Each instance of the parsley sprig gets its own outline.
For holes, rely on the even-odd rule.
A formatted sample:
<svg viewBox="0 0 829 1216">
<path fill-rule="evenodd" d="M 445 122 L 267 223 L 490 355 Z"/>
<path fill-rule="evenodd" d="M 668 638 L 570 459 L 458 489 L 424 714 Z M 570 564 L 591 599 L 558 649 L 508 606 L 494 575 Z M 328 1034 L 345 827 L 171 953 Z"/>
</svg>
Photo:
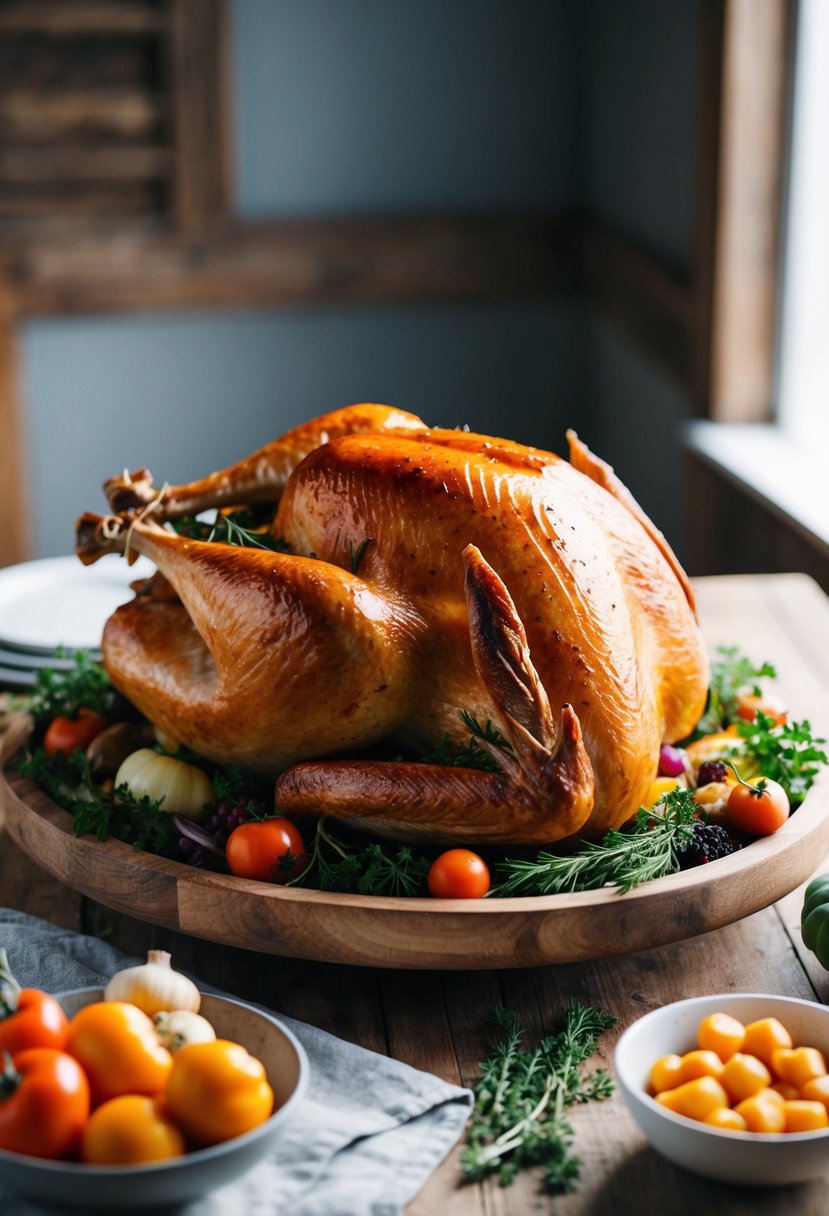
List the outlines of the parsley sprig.
<svg viewBox="0 0 829 1216">
<path fill-rule="evenodd" d="M 161 803 L 146 796 L 136 799 L 125 784 L 108 794 L 93 780 L 85 754 L 79 750 L 66 757 L 50 757 L 39 747 L 18 765 L 22 774 L 30 777 L 51 795 L 53 799 L 74 817 L 74 834 L 79 837 L 90 834 L 102 842 L 112 836 L 143 850 L 166 856 L 175 856 L 176 835 L 169 816 L 163 813 Z"/>
<path fill-rule="evenodd" d="M 292 886 L 312 885 L 323 891 L 355 891 L 362 894 L 413 897 L 425 893 L 425 881 L 430 865 L 429 859 L 410 846 L 402 845 L 393 849 L 375 842 L 351 846 L 331 834 L 326 817 L 318 820 L 310 862 L 305 870 L 285 885 Z"/>
<path fill-rule="evenodd" d="M 778 782 L 784 789 L 793 808 L 801 803 L 811 787 L 822 765 L 829 763 L 829 757 L 822 747 L 827 739 L 814 736 L 808 720 L 777 725 L 771 717 L 758 710 L 754 722 L 738 721 L 736 725 L 740 742 L 740 753 L 752 759 L 764 777 Z"/>
<path fill-rule="evenodd" d="M 767 662 L 758 665 L 740 652 L 737 646 L 721 646 L 716 649 L 719 658 L 712 663 L 708 701 L 705 711 L 694 732 L 695 737 L 716 732 L 726 727 L 738 717 L 738 697 L 749 693 L 758 696 L 762 695 L 762 688 L 758 681 L 766 678 L 775 679 L 777 674 L 774 666 Z"/>
<path fill-rule="evenodd" d="M 89 651 L 81 649 L 72 652 L 72 667 L 61 671 L 46 666 L 38 672 L 33 690 L 27 706 L 40 726 L 60 715 L 75 717 L 82 706 L 104 714 L 113 693 L 105 668 L 93 659 Z M 57 650 L 57 657 L 61 657 L 65 652 Z"/>
<path fill-rule="evenodd" d="M 667 792 L 652 810 L 640 809 L 631 826 L 623 830 L 612 829 L 606 833 L 600 842 L 586 842 L 570 854 L 559 855 L 541 850 L 534 859 L 508 859 L 498 865 L 497 872 L 502 879 L 491 894 L 498 896 L 546 895 L 595 889 L 611 885 L 622 894 L 641 884 L 679 870 L 679 856 L 692 842 L 697 808 L 690 790 L 680 788 Z"/>
<path fill-rule="evenodd" d="M 572 1192 L 579 1177 L 581 1162 L 572 1150 L 574 1133 L 565 1113 L 570 1106 L 608 1097 L 615 1087 L 605 1069 L 585 1075 L 580 1068 L 595 1052 L 599 1035 L 613 1026 L 617 1019 L 600 1011 L 571 1002 L 565 1013 L 561 1031 L 543 1039 L 534 1051 L 522 1046 L 525 1034 L 513 1012 L 500 1007 L 493 1016 L 505 1036 L 482 1066 L 482 1076 L 475 1090 L 475 1103 L 460 1163 L 469 1180 L 478 1181 L 497 1171 L 502 1186 L 510 1184 L 520 1170 L 535 1166 L 544 1167 L 546 1188 L 555 1192 Z"/>
</svg>

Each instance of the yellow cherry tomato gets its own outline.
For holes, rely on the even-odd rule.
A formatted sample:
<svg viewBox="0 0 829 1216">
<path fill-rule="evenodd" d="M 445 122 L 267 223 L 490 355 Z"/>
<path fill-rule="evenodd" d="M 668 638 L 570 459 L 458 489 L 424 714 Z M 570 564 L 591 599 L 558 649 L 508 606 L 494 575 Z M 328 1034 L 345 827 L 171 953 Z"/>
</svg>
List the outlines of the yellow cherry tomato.
<svg viewBox="0 0 829 1216">
<path fill-rule="evenodd" d="M 140 1094 L 153 1096 L 164 1091 L 172 1067 L 173 1057 L 159 1042 L 151 1019 L 138 1008 L 126 1002 L 104 1001 L 85 1006 L 71 1019 L 68 1031 L 67 1051 L 78 1060 L 88 1077 L 94 1106 L 121 1094 Z"/>
<path fill-rule="evenodd" d="M 137 1164 L 170 1159 L 184 1155 L 185 1143 L 182 1133 L 164 1111 L 161 1099 L 132 1094 L 113 1098 L 105 1102 L 94 1111 L 84 1131 L 81 1146 L 82 1160 L 88 1164 L 111 1165 Z"/>
<path fill-rule="evenodd" d="M 220 1039 L 210 1042 L 188 1044 L 176 1053 L 165 1096 L 168 1109 L 189 1140 L 200 1146 L 207 1146 L 241 1135 L 265 1121 L 273 1111 L 274 1097 L 261 1062 L 252 1056 L 239 1044 Z"/>
</svg>

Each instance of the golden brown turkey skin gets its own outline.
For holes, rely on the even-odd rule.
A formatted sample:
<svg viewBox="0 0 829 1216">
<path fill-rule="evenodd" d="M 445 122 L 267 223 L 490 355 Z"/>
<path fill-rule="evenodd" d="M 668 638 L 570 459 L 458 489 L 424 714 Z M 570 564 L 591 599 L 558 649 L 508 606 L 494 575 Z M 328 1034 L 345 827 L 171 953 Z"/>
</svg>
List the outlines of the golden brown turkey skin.
<svg viewBox="0 0 829 1216">
<path fill-rule="evenodd" d="M 378 831 L 453 841 L 551 842 L 578 831 L 595 836 L 626 821 L 645 799 L 656 770 L 659 745 L 690 733 L 704 706 L 709 673 L 686 578 L 666 543 L 607 467 L 571 435 L 573 465 L 555 455 L 490 437 L 427 428 L 410 416 L 372 405 L 380 429 L 350 433 L 346 410 L 317 420 L 272 445 L 279 465 L 272 481 L 282 496 L 272 530 L 290 543 L 291 555 L 184 540 L 155 521 L 204 506 L 220 484 L 224 501 L 244 502 L 250 490 L 250 460 L 191 486 L 174 488 L 146 516 L 80 520 L 79 552 L 85 561 L 126 544 L 150 557 L 181 598 L 181 605 L 140 597 L 114 614 L 104 631 L 104 658 L 113 681 L 153 722 L 206 756 L 281 776 L 276 791 L 282 809 L 327 811 L 374 824 Z M 385 739 L 423 754 L 448 735 L 465 739 L 460 709 L 496 724 L 514 744 L 511 757 L 500 756 L 508 780 L 467 770 L 451 779 L 432 766 L 353 764 L 347 768 L 327 761 Z M 285 452 L 291 449 L 298 465 L 288 475 Z M 268 481 L 258 462 L 255 482 Z"/>
</svg>

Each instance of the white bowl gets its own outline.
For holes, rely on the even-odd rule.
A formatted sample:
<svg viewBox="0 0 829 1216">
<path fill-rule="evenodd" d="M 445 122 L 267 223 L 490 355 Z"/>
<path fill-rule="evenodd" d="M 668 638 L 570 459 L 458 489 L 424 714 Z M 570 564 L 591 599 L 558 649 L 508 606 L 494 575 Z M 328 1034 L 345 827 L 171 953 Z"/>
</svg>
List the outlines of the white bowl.
<svg viewBox="0 0 829 1216">
<path fill-rule="evenodd" d="M 807 1045 L 819 1048 L 829 1061 L 829 1008 L 812 1002 L 764 994 L 726 994 L 683 1000 L 657 1009 L 634 1022 L 622 1035 L 615 1050 L 615 1073 L 630 1113 L 655 1150 L 674 1163 L 700 1175 L 730 1183 L 771 1186 L 798 1183 L 829 1173 L 829 1129 L 800 1133 L 766 1134 L 720 1131 L 665 1109 L 648 1094 L 649 1074 L 655 1061 L 668 1053 L 681 1054 L 695 1048 L 698 1023 L 708 1015 L 722 1010 L 745 1024 L 766 1017 L 775 1017 L 789 1030 L 796 1046 Z"/>
<path fill-rule="evenodd" d="M 300 1043 L 278 1020 L 241 1002 L 204 993 L 200 1011 L 214 1027 L 218 1037 L 238 1042 L 263 1063 L 275 1097 L 275 1111 L 267 1121 L 244 1135 L 169 1161 L 138 1166 L 98 1166 L 45 1160 L 0 1150 L 0 1180 L 12 1190 L 44 1202 L 85 1208 L 119 1209 L 169 1205 L 190 1201 L 237 1178 L 267 1155 L 301 1100 L 308 1083 L 308 1060 Z M 86 988 L 56 996 L 68 1016 L 103 997 L 102 988 Z"/>
</svg>

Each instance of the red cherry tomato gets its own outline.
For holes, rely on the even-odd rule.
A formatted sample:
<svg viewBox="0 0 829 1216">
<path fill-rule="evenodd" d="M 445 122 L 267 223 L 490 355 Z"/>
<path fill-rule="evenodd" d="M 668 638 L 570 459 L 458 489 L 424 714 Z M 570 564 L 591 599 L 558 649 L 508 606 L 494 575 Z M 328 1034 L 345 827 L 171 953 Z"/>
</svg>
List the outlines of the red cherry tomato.
<svg viewBox="0 0 829 1216">
<path fill-rule="evenodd" d="M 746 694 L 738 696 L 738 714 L 741 719 L 751 722 L 755 720 L 758 710 L 773 720 L 776 725 L 785 725 L 788 719 L 787 709 L 781 699 L 771 694 L 760 696 Z"/>
<path fill-rule="evenodd" d="M 764 779 L 755 786 L 742 782 L 733 787 L 726 806 L 726 817 L 728 824 L 742 832 L 756 836 L 772 835 L 788 820 L 790 808 L 789 799 L 781 786 L 773 780 Z"/>
<path fill-rule="evenodd" d="M 306 862 L 304 841 L 300 833 L 291 821 L 282 816 L 262 821 L 245 823 L 239 826 L 231 833 L 226 845 L 226 857 L 232 873 L 236 875 L 268 882 L 285 883 L 304 869 Z M 282 860 L 289 855 L 287 863 Z"/>
<path fill-rule="evenodd" d="M 65 756 L 78 749 L 85 750 L 95 737 L 108 727 L 107 721 L 93 710 L 82 707 L 75 719 L 59 716 L 52 720 L 45 734 L 43 745 L 48 756 L 53 757 L 60 755 Z"/>
<path fill-rule="evenodd" d="M 68 1021 L 61 1007 L 53 997 L 36 989 L 11 990 L 8 1000 L 3 994 L 2 979 L 4 972 L 2 955 L 0 958 L 0 1056 L 4 1052 L 14 1055 L 27 1048 L 44 1047 L 60 1050 L 64 1048 L 67 1036 Z"/>
<path fill-rule="evenodd" d="M 427 882 L 430 893 L 436 898 L 482 898 L 490 889 L 490 874 L 487 865 L 479 855 L 467 849 L 457 848 L 441 854 L 433 863 L 428 873 Z"/>
<path fill-rule="evenodd" d="M 90 1092 L 86 1075 L 77 1061 L 65 1053 L 48 1048 L 30 1048 L 15 1055 L 13 1065 L 7 1059 L 0 1099 L 0 1148 L 41 1158 L 58 1159 L 68 1156 L 77 1146 L 90 1113 Z"/>
</svg>

